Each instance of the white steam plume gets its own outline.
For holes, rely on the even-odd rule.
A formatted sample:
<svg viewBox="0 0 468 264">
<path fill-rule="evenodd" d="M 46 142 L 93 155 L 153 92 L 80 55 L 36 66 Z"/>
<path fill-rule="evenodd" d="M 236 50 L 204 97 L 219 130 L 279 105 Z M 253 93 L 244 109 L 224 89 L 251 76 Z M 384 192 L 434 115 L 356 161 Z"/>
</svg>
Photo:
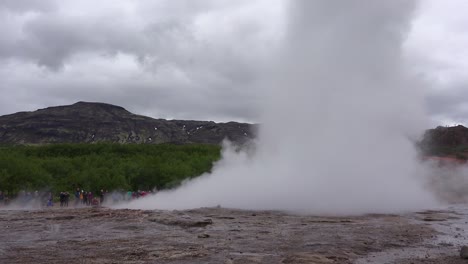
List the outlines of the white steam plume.
<svg viewBox="0 0 468 264">
<path fill-rule="evenodd" d="M 418 92 L 416 83 L 407 76 L 401 52 L 401 47 L 407 33 L 414 8 L 412 1 L 402 0 L 383 1 L 369 0 L 314 0 L 291 1 L 289 31 L 281 54 L 279 54 L 265 91 L 266 103 L 259 140 L 254 153 L 236 152 L 229 147 L 224 148 L 222 160 L 216 164 L 212 173 L 184 183 L 181 187 L 173 191 L 164 191 L 151 198 L 139 200 L 125 206 L 133 208 L 181 209 L 220 205 L 226 207 L 249 209 L 275 209 L 309 213 L 349 214 L 414 210 L 434 205 L 434 200 L 418 177 L 423 171 L 417 159 L 417 154 L 409 138 L 419 132 L 424 119 L 422 98 Z"/>
</svg>

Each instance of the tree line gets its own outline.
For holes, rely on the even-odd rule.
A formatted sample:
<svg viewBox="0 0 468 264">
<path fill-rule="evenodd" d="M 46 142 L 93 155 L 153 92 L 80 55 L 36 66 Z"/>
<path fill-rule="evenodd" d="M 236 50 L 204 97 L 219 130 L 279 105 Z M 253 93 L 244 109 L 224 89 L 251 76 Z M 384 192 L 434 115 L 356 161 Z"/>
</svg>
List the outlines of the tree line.
<svg viewBox="0 0 468 264">
<path fill-rule="evenodd" d="M 0 146 L 0 190 L 11 194 L 15 194 L 22 190 L 44 190 L 56 192 L 65 191 L 72 191 L 79 187 L 83 189 L 95 192 L 102 189 L 109 190 L 150 190 L 155 188 L 162 189 L 171 188 L 176 186 L 185 179 L 195 177 L 211 170 L 213 163 L 220 158 L 220 146 L 195 144 L 189 145 L 177 145 L 167 144 L 155 145 L 131 144 L 127 145 L 104 143 L 97 144 L 59 144 L 35 146 Z"/>
</svg>

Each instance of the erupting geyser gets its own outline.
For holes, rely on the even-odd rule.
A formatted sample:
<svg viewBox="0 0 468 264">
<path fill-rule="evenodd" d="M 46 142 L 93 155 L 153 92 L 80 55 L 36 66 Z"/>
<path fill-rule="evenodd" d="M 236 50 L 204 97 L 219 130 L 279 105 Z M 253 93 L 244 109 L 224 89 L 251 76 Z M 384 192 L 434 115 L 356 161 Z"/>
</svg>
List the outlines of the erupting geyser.
<svg viewBox="0 0 468 264">
<path fill-rule="evenodd" d="M 423 171 L 410 138 L 420 132 L 424 122 L 423 99 L 417 88 L 417 83 L 408 76 L 401 50 L 414 10 L 413 2 L 405 0 L 386 1 L 364 0 L 331 0 L 313 1 L 291 1 L 288 29 L 282 50 L 275 60 L 275 67 L 270 75 L 271 79 L 265 82 L 265 104 L 260 135 L 254 153 L 235 152 L 227 145 L 223 152 L 223 159 L 215 165 L 213 172 L 185 183 L 177 190 L 160 192 L 155 196 L 128 204 L 123 207 L 154 209 L 181 209 L 220 205 L 226 207 L 249 209 L 275 209 L 309 213 L 346 214 L 414 210 L 434 205 L 434 198 L 425 188 L 421 178 Z"/>
</svg>

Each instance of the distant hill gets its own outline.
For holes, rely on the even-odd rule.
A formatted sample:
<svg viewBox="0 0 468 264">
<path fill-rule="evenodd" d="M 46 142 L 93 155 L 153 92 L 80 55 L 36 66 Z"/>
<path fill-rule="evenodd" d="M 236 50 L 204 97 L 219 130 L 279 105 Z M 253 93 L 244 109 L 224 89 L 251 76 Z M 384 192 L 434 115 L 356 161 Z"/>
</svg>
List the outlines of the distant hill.
<svg viewBox="0 0 468 264">
<path fill-rule="evenodd" d="M 419 145 L 424 154 L 428 155 L 441 156 L 449 156 L 460 159 L 468 159 L 468 128 L 461 125 L 452 127 L 444 127 L 440 126 L 434 129 L 430 129 L 425 132 L 422 140 Z"/>
<path fill-rule="evenodd" d="M 255 125 L 234 122 L 222 123 L 217 123 L 210 121 L 197 121 L 156 119 L 131 113 L 122 107 L 103 103 L 79 102 L 72 105 L 51 107 L 31 112 L 21 112 L 8 115 L 0 116 L 0 144 L 38 144 L 61 143 L 85 143 L 102 142 L 158 144 L 164 143 L 185 144 L 193 143 L 218 144 L 225 138 L 237 143 L 242 144 L 254 138 L 257 130 Z"/>
<path fill-rule="evenodd" d="M 241 145 L 255 138 L 258 129 L 257 125 L 233 122 L 223 123 L 217 123 L 210 121 L 173 120 L 157 119 L 131 113 L 122 107 L 103 103 L 79 102 L 71 105 L 51 107 L 30 112 L 21 112 L 8 115 L 0 116 L 0 144 L 23 144 L 82 143 L 108 142 L 125 144 L 129 143 L 148 144 L 159 144 L 163 143 L 184 144 L 196 143 L 209 144 L 220 144 L 224 138 Z M 462 159 L 468 158 L 468 128 L 460 125 L 453 127 L 439 127 L 425 131 L 423 139 L 417 144 L 425 156 L 447 156 Z"/>
</svg>

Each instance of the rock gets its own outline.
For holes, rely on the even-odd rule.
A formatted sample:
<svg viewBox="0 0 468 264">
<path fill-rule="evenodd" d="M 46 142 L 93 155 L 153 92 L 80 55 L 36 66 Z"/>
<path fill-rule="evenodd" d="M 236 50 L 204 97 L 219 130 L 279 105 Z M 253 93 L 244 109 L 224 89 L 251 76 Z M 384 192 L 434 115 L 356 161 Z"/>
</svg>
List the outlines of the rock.
<svg viewBox="0 0 468 264">
<path fill-rule="evenodd" d="M 195 219 L 167 218 L 159 218 L 155 217 L 157 218 L 150 218 L 148 219 L 149 221 L 158 223 L 166 225 L 178 226 L 186 228 L 201 227 L 205 227 L 208 225 L 214 224 L 213 223 L 212 219 L 194 220 Z"/>
<path fill-rule="evenodd" d="M 446 221 L 447 219 L 447 218 L 436 216 L 429 216 L 424 218 L 421 220 L 428 222 Z"/>
<path fill-rule="evenodd" d="M 460 257 L 463 259 L 468 259 L 468 246 L 463 246 L 460 251 Z"/>
<path fill-rule="evenodd" d="M 205 226 L 213 224 L 213 221 L 210 219 L 204 219 L 206 220 L 198 221 L 194 222 L 187 226 L 192 227 L 205 227 Z"/>
<path fill-rule="evenodd" d="M 208 238 L 211 236 L 207 234 L 202 234 L 197 236 L 199 237 L 197 238 Z"/>
<path fill-rule="evenodd" d="M 305 253 L 295 253 L 284 258 L 281 263 L 286 264 L 300 264 L 305 263 L 303 264 L 310 263 L 319 264 L 334 263 L 335 261 L 322 255 L 304 252 Z"/>
<path fill-rule="evenodd" d="M 49 217 L 44 218 L 47 220 L 70 220 L 75 218 L 75 216 L 70 215 L 64 215 L 66 216 L 61 216 Z"/>
</svg>

